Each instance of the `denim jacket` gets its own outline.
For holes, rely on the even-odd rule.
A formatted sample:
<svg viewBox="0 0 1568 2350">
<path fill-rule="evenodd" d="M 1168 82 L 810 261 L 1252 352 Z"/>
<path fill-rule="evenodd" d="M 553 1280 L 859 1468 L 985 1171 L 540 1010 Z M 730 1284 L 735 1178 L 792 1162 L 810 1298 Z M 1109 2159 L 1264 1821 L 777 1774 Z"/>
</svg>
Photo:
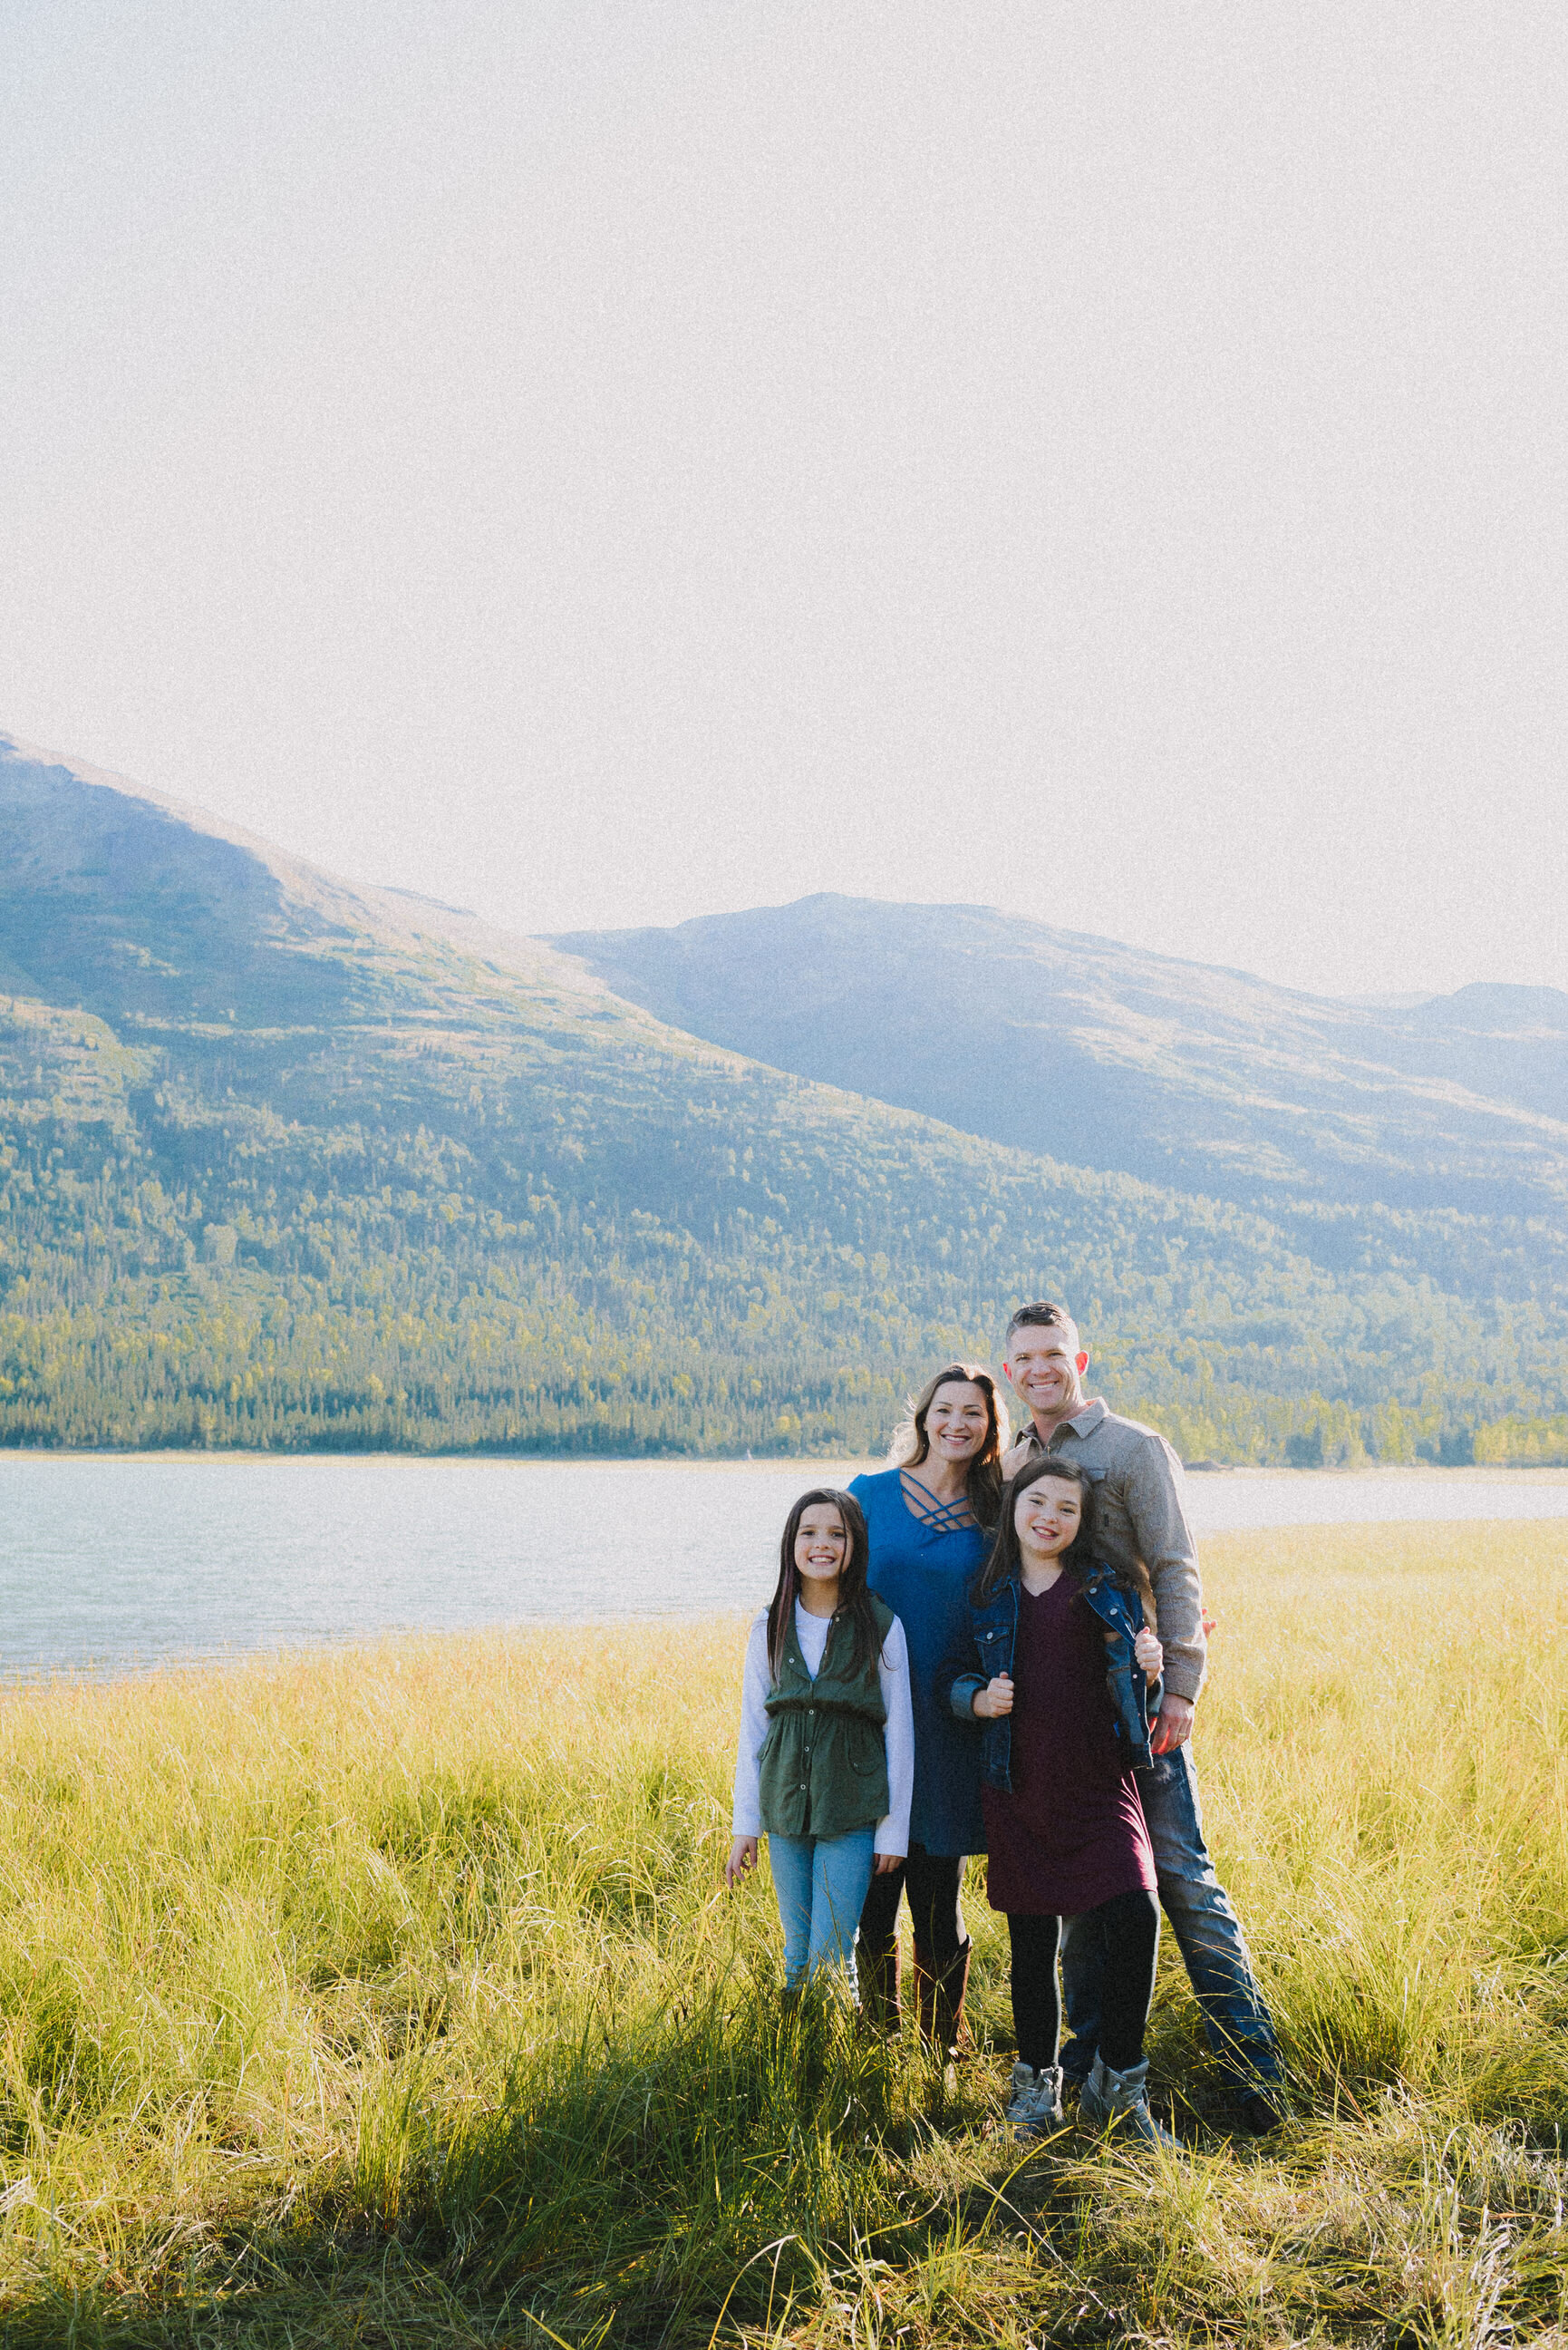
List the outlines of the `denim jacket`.
<svg viewBox="0 0 1568 2350">
<path fill-rule="evenodd" d="M 1158 1713 L 1162 1693 L 1161 1680 L 1147 1677 L 1134 1657 L 1134 1638 L 1145 1621 L 1141 1598 L 1118 1586 L 1108 1565 L 1098 1561 L 1081 1580 L 1079 1587 L 1085 1600 L 1114 1637 L 1106 1645 L 1106 1684 L 1113 1701 L 1117 1734 L 1128 1743 L 1130 1762 L 1136 1767 L 1150 1763 L 1149 1727 Z M 973 1668 L 966 1659 L 953 1672 L 947 1693 L 951 1711 L 960 1720 L 973 1721 L 973 1698 L 995 1677 L 1012 1674 L 1018 1620 L 1019 1585 L 1011 1577 L 984 1604 L 971 1606 Z M 982 1769 L 985 1784 L 1011 1793 L 1011 1716 L 983 1721 Z"/>
</svg>

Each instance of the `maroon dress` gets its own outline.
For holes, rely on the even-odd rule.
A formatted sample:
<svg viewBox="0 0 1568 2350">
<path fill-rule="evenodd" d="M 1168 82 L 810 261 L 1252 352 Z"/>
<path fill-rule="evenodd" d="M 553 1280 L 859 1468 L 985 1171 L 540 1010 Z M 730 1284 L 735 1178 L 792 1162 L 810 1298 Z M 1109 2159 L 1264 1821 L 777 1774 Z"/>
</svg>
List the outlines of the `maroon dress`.
<svg viewBox="0 0 1568 2350">
<path fill-rule="evenodd" d="M 1011 1751 L 1012 1792 L 983 1788 L 989 1857 L 988 1898 L 993 1909 L 1018 1915 L 1075 1915 L 1137 1887 L 1156 1890 L 1155 1865 L 1138 1794 L 1106 1683 L 1106 1651 L 1101 1621 L 1081 1598 L 1075 1576 L 1065 1571 L 1047 1591 L 1033 1596 L 1020 1586 Z"/>
</svg>

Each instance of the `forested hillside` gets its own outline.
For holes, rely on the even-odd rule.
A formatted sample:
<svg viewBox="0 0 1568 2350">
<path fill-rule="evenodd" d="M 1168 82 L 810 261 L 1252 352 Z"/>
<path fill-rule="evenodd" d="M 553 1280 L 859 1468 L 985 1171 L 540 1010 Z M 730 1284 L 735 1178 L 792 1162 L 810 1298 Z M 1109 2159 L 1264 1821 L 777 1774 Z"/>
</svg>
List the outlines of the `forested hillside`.
<svg viewBox="0 0 1568 2350">
<path fill-rule="evenodd" d="M 597 988 L 565 960 L 421 901 L 353 891 L 144 795 L 14 753 L 0 757 L 0 1436 L 11 1443 L 347 1446 L 722 1453 L 880 1449 L 909 1381 L 955 1350 L 992 1354 L 1008 1305 L 1050 1290 L 1076 1302 L 1116 1400 L 1157 1415 L 1189 1458 L 1546 1457 L 1568 1451 L 1567 1249 L 1551 1226 L 1318 1203 L 1272 1216 L 1060 1165 L 716 1051 Z"/>
</svg>

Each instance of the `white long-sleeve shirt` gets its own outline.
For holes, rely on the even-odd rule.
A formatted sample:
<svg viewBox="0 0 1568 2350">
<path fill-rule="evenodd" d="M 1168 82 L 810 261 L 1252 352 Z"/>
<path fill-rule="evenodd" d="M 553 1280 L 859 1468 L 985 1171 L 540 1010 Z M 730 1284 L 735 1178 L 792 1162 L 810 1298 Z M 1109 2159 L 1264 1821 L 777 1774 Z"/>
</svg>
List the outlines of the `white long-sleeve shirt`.
<svg viewBox="0 0 1568 2350">
<path fill-rule="evenodd" d="M 890 1809 L 876 1827 L 875 1853 L 907 1855 L 913 1783 L 914 1739 L 907 1645 L 901 1623 L 893 1619 L 877 1661 L 880 1691 L 887 1716 L 884 1732 Z M 741 1724 L 733 1794 L 732 1835 L 746 1836 L 761 1835 L 760 1755 L 771 1723 L 764 1704 L 771 1686 L 767 1650 L 766 1610 L 757 1616 L 751 1629 L 744 1666 Z M 807 1673 L 815 1679 L 821 1665 L 832 1618 L 808 1614 L 797 1599 L 794 1613 L 796 1636 Z"/>
</svg>

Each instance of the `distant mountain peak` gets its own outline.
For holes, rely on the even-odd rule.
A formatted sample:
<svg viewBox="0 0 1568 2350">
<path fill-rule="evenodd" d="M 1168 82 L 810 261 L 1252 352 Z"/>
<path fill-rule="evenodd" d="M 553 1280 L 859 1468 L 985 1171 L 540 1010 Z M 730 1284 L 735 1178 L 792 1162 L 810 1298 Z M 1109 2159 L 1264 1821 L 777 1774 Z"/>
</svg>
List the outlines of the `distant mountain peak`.
<svg viewBox="0 0 1568 2350">
<path fill-rule="evenodd" d="M 350 976 L 343 954 L 355 941 L 427 955 L 432 946 L 567 999 L 604 1000 L 604 984 L 542 941 L 495 931 L 472 913 L 405 889 L 357 887 L 211 812 L 0 733 L 0 986 L 47 1001 L 78 1000 L 109 1016 L 238 1019 L 265 1025 L 341 1016 Z"/>
<path fill-rule="evenodd" d="M 1449 995 L 1431 998 L 1423 1008 L 1431 1014 L 1445 1015 L 1456 1025 L 1470 1029 L 1480 1026 L 1492 1031 L 1546 1030 L 1568 1034 L 1568 993 L 1550 986 L 1480 982 L 1471 983 Z"/>
<path fill-rule="evenodd" d="M 1236 971 L 1187 962 L 990 907 L 857 899 L 824 892 L 784 905 L 694 919 L 671 929 L 556 934 L 552 940 L 613 990 L 669 1023 L 753 1057 L 1032 1151 L 1232 1199 L 1311 1198 L 1526 1213 L 1568 1200 L 1568 997 L 1554 990 L 1475 983 L 1450 996 L 1378 1003 L 1314 996 Z"/>
</svg>

